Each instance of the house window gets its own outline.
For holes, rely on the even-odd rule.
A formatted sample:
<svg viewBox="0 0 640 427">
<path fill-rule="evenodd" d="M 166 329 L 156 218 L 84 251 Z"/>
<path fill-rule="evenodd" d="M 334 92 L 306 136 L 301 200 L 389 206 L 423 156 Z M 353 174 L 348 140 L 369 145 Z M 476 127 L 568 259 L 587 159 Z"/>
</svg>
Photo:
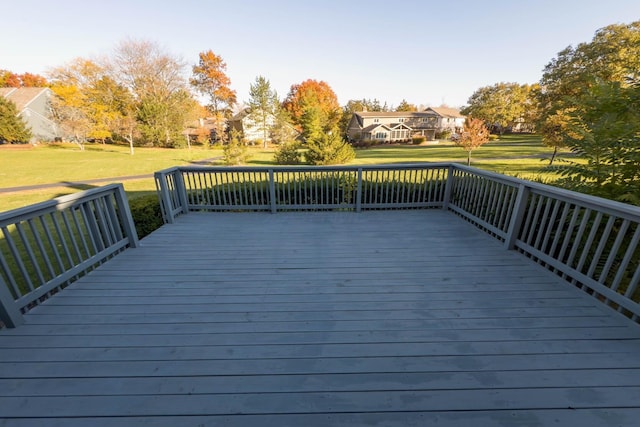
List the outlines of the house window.
<svg viewBox="0 0 640 427">
<path fill-rule="evenodd" d="M 379 119 L 378 118 L 374 118 L 376 119 L 373 119 L 374 124 L 375 123 L 379 123 Z"/>
<path fill-rule="evenodd" d="M 406 120 L 403 118 L 399 118 L 399 122 L 402 123 Z"/>
<path fill-rule="evenodd" d="M 386 133 L 384 132 L 377 132 L 375 135 L 375 139 L 385 139 L 386 137 Z"/>
</svg>

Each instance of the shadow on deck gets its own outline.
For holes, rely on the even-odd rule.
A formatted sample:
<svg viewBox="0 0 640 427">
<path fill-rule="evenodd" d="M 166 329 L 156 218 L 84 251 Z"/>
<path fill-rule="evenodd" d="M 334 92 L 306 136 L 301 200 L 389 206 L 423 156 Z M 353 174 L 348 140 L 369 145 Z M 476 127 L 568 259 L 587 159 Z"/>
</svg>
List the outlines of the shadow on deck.
<svg viewBox="0 0 640 427">
<path fill-rule="evenodd" d="M 180 426 L 203 425 L 238 426 L 513 426 L 633 426 L 640 416 L 640 330 L 635 323 L 569 284 L 450 212 L 441 210 L 330 212 L 265 214 L 193 213 L 181 216 L 143 240 L 139 248 L 122 253 L 25 315 L 22 327 L 0 331 L 0 426 Z"/>
</svg>

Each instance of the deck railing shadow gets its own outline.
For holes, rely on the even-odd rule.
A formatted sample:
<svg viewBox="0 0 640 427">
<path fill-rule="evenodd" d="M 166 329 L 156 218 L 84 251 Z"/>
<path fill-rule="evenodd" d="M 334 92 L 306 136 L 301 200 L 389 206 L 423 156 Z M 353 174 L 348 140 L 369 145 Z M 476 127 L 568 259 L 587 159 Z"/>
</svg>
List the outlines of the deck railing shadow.
<svg viewBox="0 0 640 427">
<path fill-rule="evenodd" d="M 400 165 L 309 167 L 178 167 L 156 172 L 155 178 L 165 223 L 173 223 L 178 216 L 197 211 L 262 211 L 267 212 L 321 210 L 361 211 L 387 209 L 444 209 L 468 221 L 502 242 L 506 250 L 515 250 L 634 321 L 640 323 L 640 208 L 455 164 L 441 163 L 423 163 Z M 19 325 L 25 311 L 123 250 L 137 246 L 137 238 L 122 185 L 111 185 L 0 214 L 0 221 L 3 237 L 0 242 L 0 321 L 10 328 Z"/>
</svg>

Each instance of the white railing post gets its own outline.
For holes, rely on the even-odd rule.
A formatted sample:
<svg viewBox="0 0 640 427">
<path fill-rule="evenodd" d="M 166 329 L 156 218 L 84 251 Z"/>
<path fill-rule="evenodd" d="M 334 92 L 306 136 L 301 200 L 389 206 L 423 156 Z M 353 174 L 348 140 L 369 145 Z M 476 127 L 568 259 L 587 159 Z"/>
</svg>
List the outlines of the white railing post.
<svg viewBox="0 0 640 427">
<path fill-rule="evenodd" d="M 519 186 L 515 204 L 509 223 L 509 226 L 505 238 L 504 245 L 506 249 L 511 250 L 515 248 L 515 243 L 517 239 L 519 230 L 520 230 L 526 209 L 530 191 L 528 187 L 522 183 Z"/>
<path fill-rule="evenodd" d="M 275 174 L 273 169 L 269 169 L 268 171 L 269 175 L 269 187 L 270 201 L 270 205 L 271 213 L 276 213 L 277 211 L 277 205 L 275 185 Z"/>
<path fill-rule="evenodd" d="M 129 241 L 129 246 L 133 248 L 140 246 L 137 233 L 126 195 L 122 184 L 118 184 L 115 193 L 115 197 L 118 209 L 121 215 L 122 226 Z"/>
<path fill-rule="evenodd" d="M 445 187 L 443 204 L 442 208 L 446 211 L 448 210 L 451 196 L 454 176 L 454 169 L 453 165 L 449 165 L 447 169 L 447 178 L 445 182 Z"/>
<path fill-rule="evenodd" d="M 14 328 L 24 323 L 23 315 L 22 314 L 15 303 L 15 300 L 11 294 L 7 285 L 0 275 L 0 319 L 4 325 L 10 328 Z"/>
<path fill-rule="evenodd" d="M 186 189 L 186 186 L 182 172 L 178 167 L 175 172 L 175 182 L 176 190 L 178 194 L 178 199 L 179 199 L 183 214 L 188 214 L 189 210 L 189 206 Z"/>
<path fill-rule="evenodd" d="M 359 167 L 357 171 L 357 187 L 356 194 L 355 211 L 357 212 L 361 212 L 362 208 L 362 188 L 363 184 L 362 179 L 363 172 L 362 167 Z"/>
<path fill-rule="evenodd" d="M 167 177 L 166 173 L 160 172 L 156 172 L 155 177 L 159 192 L 160 204 L 161 210 L 163 217 L 165 223 L 174 223 L 173 205 L 172 200 L 167 183 Z"/>
</svg>

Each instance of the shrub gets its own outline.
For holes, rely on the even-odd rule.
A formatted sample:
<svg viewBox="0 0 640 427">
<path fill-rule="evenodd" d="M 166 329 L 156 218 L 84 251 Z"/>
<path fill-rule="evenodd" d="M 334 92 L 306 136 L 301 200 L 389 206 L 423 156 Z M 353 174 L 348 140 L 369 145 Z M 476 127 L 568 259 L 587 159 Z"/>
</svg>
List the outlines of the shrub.
<svg viewBox="0 0 640 427">
<path fill-rule="evenodd" d="M 248 148 L 245 143 L 244 139 L 239 131 L 232 129 L 228 143 L 223 147 L 224 161 L 226 165 L 239 165 L 245 163 L 249 158 Z"/>
<path fill-rule="evenodd" d="M 362 139 L 364 140 L 360 140 L 352 142 L 352 146 L 356 148 L 368 148 L 377 145 L 377 141 L 369 139 Z"/>
<path fill-rule="evenodd" d="M 412 142 L 414 145 L 418 145 L 425 142 L 427 140 L 425 136 L 416 136 L 412 137 Z"/>
<path fill-rule="evenodd" d="M 286 165 L 298 165 L 302 163 L 302 155 L 299 150 L 301 148 L 301 144 L 297 141 L 293 140 L 289 140 L 281 144 L 276 151 L 274 156 L 274 160 L 277 164 Z"/>
<path fill-rule="evenodd" d="M 140 239 L 148 235 L 163 225 L 162 213 L 157 195 L 152 194 L 134 198 L 129 200 L 129 204 L 131 212 L 138 236 Z"/>
<path fill-rule="evenodd" d="M 499 139 L 499 135 L 494 134 L 490 134 L 489 137 L 489 141 L 494 141 Z"/>
<path fill-rule="evenodd" d="M 331 165 L 347 163 L 355 158 L 355 152 L 352 146 L 347 143 L 337 134 L 324 134 L 319 137 L 311 140 L 307 143 L 308 149 L 305 155 L 307 162 L 314 165 Z"/>
<path fill-rule="evenodd" d="M 452 137 L 452 133 L 451 129 L 444 129 L 435 133 L 435 139 L 442 140 L 447 140 Z"/>
</svg>

